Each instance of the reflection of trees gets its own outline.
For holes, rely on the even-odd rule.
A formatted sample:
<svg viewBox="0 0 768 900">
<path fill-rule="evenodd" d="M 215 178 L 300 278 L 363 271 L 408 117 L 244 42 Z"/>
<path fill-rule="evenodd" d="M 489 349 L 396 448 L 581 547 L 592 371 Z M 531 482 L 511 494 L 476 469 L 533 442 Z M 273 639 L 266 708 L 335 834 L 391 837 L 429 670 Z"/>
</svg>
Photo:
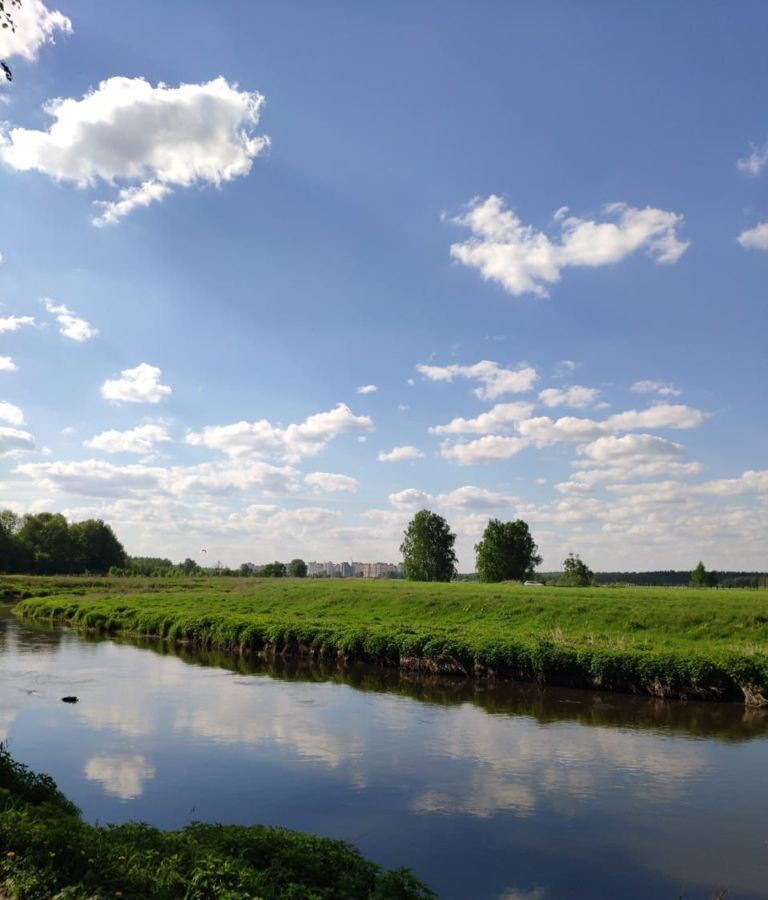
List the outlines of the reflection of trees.
<svg viewBox="0 0 768 900">
<path fill-rule="evenodd" d="M 267 657 L 257 654 L 239 654 L 213 650 L 198 650 L 153 639 L 133 639 L 121 637 L 120 641 L 163 655 L 177 657 L 189 665 L 214 666 L 245 675 L 265 675 L 284 681 L 344 683 L 362 691 L 400 694 L 425 703 L 443 705 L 471 703 L 494 715 L 522 716 L 532 718 L 541 723 L 571 722 L 598 727 L 629 727 L 665 733 L 669 731 L 730 742 L 747 740 L 768 735 L 768 711 L 746 707 L 736 703 L 710 703 L 656 699 L 629 695 L 550 687 L 485 679 L 472 679 L 426 674 L 359 664 L 335 664 L 328 659 L 314 660 L 303 657 Z M 97 636 L 86 640 L 101 640 Z"/>
</svg>

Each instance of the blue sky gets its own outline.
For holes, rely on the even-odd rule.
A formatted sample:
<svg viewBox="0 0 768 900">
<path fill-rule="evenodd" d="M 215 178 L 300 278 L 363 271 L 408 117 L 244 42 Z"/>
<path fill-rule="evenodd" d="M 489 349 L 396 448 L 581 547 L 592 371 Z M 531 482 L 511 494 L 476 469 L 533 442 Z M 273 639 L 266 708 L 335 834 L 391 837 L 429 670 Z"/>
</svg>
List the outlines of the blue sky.
<svg viewBox="0 0 768 900">
<path fill-rule="evenodd" d="M 594 568 L 722 567 L 765 568 L 768 515 L 768 424 L 765 413 L 768 240 L 767 14 L 763 4 L 514 4 L 232 3 L 212 14 L 209 4 L 114 4 L 25 0 L 15 35 L 1 38 L 16 80 L 1 89 L 0 185 L 6 226 L 0 239 L 0 429 L 1 503 L 21 512 L 55 508 L 75 518 L 98 515 L 113 523 L 130 552 L 207 558 L 233 564 L 278 558 L 395 560 L 404 524 L 421 505 L 441 511 L 458 532 L 461 569 L 472 569 L 472 548 L 489 516 L 526 518 L 551 569 L 574 549 Z"/>
</svg>

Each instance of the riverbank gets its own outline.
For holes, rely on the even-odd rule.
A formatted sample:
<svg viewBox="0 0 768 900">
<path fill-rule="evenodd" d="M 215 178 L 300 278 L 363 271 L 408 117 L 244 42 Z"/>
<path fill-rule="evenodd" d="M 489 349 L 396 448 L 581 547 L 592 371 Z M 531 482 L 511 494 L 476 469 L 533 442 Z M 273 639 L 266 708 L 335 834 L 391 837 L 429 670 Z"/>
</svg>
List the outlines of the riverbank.
<svg viewBox="0 0 768 900">
<path fill-rule="evenodd" d="M 96 828 L 83 822 L 75 806 L 58 790 L 51 778 L 33 773 L 12 759 L 0 743 L 0 897 L 6 892 L 18 900 L 47 900 L 55 895 L 70 898 L 119 897 L 136 900 L 152 897 L 161 900 L 223 898 L 284 898 L 398 900 L 427 900 L 434 895 L 405 870 L 387 872 L 363 858 L 353 846 L 342 842 L 265 826 L 235 826 L 192 824 L 178 831 L 164 832 L 141 823 Z"/>
<path fill-rule="evenodd" d="M 659 588 L 567 588 L 466 583 L 430 584 L 395 581 L 357 581 L 203 578 L 180 581 L 139 579 L 17 578 L 3 579 L 5 595 L 27 597 L 15 607 L 18 615 L 106 633 L 139 635 L 207 648 L 281 655 L 301 655 L 468 676 L 492 676 L 555 685 L 618 691 L 662 697 L 739 701 L 750 706 L 768 706 L 768 591 L 698 590 Z"/>
</svg>

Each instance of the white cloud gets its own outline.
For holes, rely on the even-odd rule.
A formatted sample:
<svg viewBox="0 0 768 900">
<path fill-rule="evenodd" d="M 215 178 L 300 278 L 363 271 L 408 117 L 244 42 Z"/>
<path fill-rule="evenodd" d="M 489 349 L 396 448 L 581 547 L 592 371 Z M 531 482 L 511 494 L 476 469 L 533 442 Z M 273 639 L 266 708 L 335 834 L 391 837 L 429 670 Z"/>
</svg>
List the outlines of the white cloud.
<svg viewBox="0 0 768 900">
<path fill-rule="evenodd" d="M 378 387 L 374 384 L 368 384 L 356 387 L 356 393 L 363 395 L 368 394 L 374 393 L 378 391 Z"/>
<path fill-rule="evenodd" d="M 35 443 L 32 435 L 27 432 L 15 428 L 0 426 L 0 456 L 5 456 L 14 454 L 17 452 L 30 452 L 35 450 Z"/>
<path fill-rule="evenodd" d="M 96 225 L 113 224 L 137 207 L 144 206 L 165 196 L 172 188 L 203 184 L 218 185 L 249 173 L 253 159 L 269 146 L 268 138 L 253 134 L 264 99 L 259 93 L 242 91 L 222 77 L 200 84 L 183 84 L 174 88 L 161 83 L 154 87 L 143 78 L 111 77 L 80 99 L 51 100 L 43 109 L 54 121 L 47 131 L 13 127 L 0 146 L 0 156 L 14 169 L 42 171 L 54 180 L 71 182 L 81 189 L 103 183 L 121 186 L 116 200 L 98 202 L 103 212 L 93 220 Z"/>
<path fill-rule="evenodd" d="M 160 383 L 162 373 L 160 368 L 142 362 L 134 368 L 122 370 L 118 379 L 107 379 L 101 387 L 101 394 L 103 398 L 118 402 L 158 403 L 173 392 L 171 387 Z"/>
<path fill-rule="evenodd" d="M 83 446 L 93 449 L 103 450 L 110 453 L 122 453 L 147 454 L 152 452 L 156 443 L 163 442 L 168 442 L 172 440 L 164 426 L 153 424 L 145 424 L 126 431 L 110 430 L 101 433 L 83 442 Z"/>
<path fill-rule="evenodd" d="M 507 507 L 516 502 L 517 498 L 508 496 L 482 488 L 470 485 L 466 485 L 447 493 L 438 495 L 437 501 L 441 506 L 469 510 L 478 510 L 497 509 L 503 507 Z"/>
<path fill-rule="evenodd" d="M 494 361 L 484 360 L 470 366 L 464 366 L 455 364 L 443 367 L 424 364 L 417 365 L 417 371 L 428 380 L 452 382 L 457 376 L 479 381 L 481 386 L 472 391 L 478 398 L 484 400 L 492 400 L 508 393 L 522 393 L 531 390 L 538 379 L 538 374 L 533 367 L 522 365 L 516 369 L 504 368 Z"/>
<path fill-rule="evenodd" d="M 720 496 L 757 495 L 768 495 L 768 469 L 756 471 L 752 470 L 745 471 L 739 478 L 723 479 L 715 479 L 697 486 L 698 493 Z"/>
<path fill-rule="evenodd" d="M 379 462 L 392 462 L 413 461 L 424 457 L 424 453 L 417 448 L 411 445 L 395 446 L 391 451 L 379 451 L 377 458 Z"/>
<path fill-rule="evenodd" d="M 511 459 L 530 443 L 526 440 L 519 437 L 492 435 L 488 435 L 469 442 L 452 444 L 446 441 L 441 446 L 441 457 L 454 461 L 462 465 L 467 465 Z"/>
<path fill-rule="evenodd" d="M 520 434 L 541 446 L 563 441 L 588 441 L 606 434 L 644 429 L 668 428 L 685 429 L 696 427 L 703 422 L 704 416 L 700 411 L 681 404 L 660 404 L 641 411 L 630 410 L 613 415 L 602 421 L 597 421 L 592 419 L 567 416 L 554 420 L 548 417 L 537 417 L 522 421 L 517 426 Z"/>
<path fill-rule="evenodd" d="M 356 416 L 346 404 L 339 403 L 334 409 L 310 416 L 302 423 L 281 428 L 264 419 L 253 422 L 244 421 L 224 426 L 206 426 L 202 431 L 189 433 L 185 438 L 188 444 L 219 450 L 234 458 L 253 456 L 276 456 L 291 461 L 316 454 L 331 440 L 339 435 L 373 431 L 373 422 L 369 416 Z"/>
<path fill-rule="evenodd" d="M 768 164 L 768 138 L 762 148 L 752 146 L 750 156 L 737 160 L 737 166 L 741 172 L 754 176 L 758 176 Z"/>
<path fill-rule="evenodd" d="M 685 453 L 684 445 L 649 434 L 629 434 L 621 437 L 613 436 L 605 436 L 577 448 L 577 453 L 589 460 L 591 464 L 612 465 L 632 465 L 645 462 L 652 458 L 678 458 Z"/>
<path fill-rule="evenodd" d="M 672 384 L 646 379 L 634 382 L 629 389 L 633 392 L 642 394 L 655 393 L 661 396 L 678 396 L 683 392 Z"/>
<path fill-rule="evenodd" d="M 566 406 L 577 408 L 585 407 L 592 404 L 600 393 L 599 389 L 575 385 L 566 389 L 546 388 L 539 393 L 539 398 L 543 404 L 549 407 Z"/>
<path fill-rule="evenodd" d="M 142 464 L 117 465 L 99 460 L 90 459 L 78 461 L 22 464 L 16 467 L 17 471 L 32 478 L 45 488 L 88 497 L 125 498 L 154 495 L 162 499 L 171 496 L 186 498 L 193 494 L 197 497 L 223 497 L 256 488 L 267 494 L 281 495 L 297 491 L 297 471 L 289 467 L 278 467 L 262 461 L 221 465 L 206 463 L 195 466 L 172 466 L 167 468 Z"/>
<path fill-rule="evenodd" d="M 497 404 L 489 410 L 472 419 L 468 419 L 461 417 L 455 418 L 445 425 L 434 426 L 429 428 L 429 432 L 435 434 L 487 434 L 502 431 L 520 421 L 528 418 L 535 407 L 532 403 L 522 401 L 513 403 Z"/>
<path fill-rule="evenodd" d="M 388 500 L 395 506 L 400 509 L 424 508 L 433 500 L 432 496 L 425 492 L 414 488 L 409 488 L 398 492 L 390 494 Z"/>
<path fill-rule="evenodd" d="M 10 332 L 14 332 L 25 326 L 32 326 L 36 323 L 34 317 L 26 316 L 10 316 L 8 317 L 0 318 L 0 333 Z"/>
<path fill-rule="evenodd" d="M 324 492 L 328 493 L 345 492 L 353 493 L 357 492 L 359 485 L 359 481 L 353 477 L 341 474 L 328 473 L 324 472 L 314 472 L 305 476 L 304 482 L 318 493 Z"/>
<path fill-rule="evenodd" d="M 55 33 L 69 34 L 73 32 L 71 21 L 59 11 L 49 10 L 41 0 L 24 0 L 20 7 L 10 9 L 15 25 L 15 32 L 8 28 L 0 30 L 0 59 L 9 59 L 15 56 L 31 61 L 35 60 L 41 45 L 54 43 Z"/>
<path fill-rule="evenodd" d="M 752 228 L 745 230 L 739 234 L 738 240 L 742 247 L 749 249 L 768 250 L 768 222 L 762 222 Z"/>
<path fill-rule="evenodd" d="M 47 311 L 55 316 L 60 326 L 60 333 L 64 336 L 78 342 L 84 342 L 98 335 L 98 330 L 83 319 L 77 316 L 64 305 L 58 305 L 49 298 L 44 298 L 43 302 Z"/>
<path fill-rule="evenodd" d="M 24 416 L 22 411 L 18 406 L 6 401 L 0 401 L 0 420 L 8 422 L 15 425 L 19 425 L 24 424 Z"/>
<path fill-rule="evenodd" d="M 0 356 L 0 371 L 10 372 L 14 372 L 18 370 L 18 368 L 10 356 Z"/>
<path fill-rule="evenodd" d="M 690 245 L 678 239 L 676 230 L 683 222 L 682 215 L 655 208 L 636 209 L 620 202 L 605 206 L 604 213 L 616 221 L 597 222 L 573 217 L 559 218 L 561 234 L 553 240 L 544 233 L 523 224 L 513 211 L 506 209 L 500 197 L 492 195 L 484 200 L 477 198 L 470 204 L 468 212 L 452 221 L 470 229 L 472 235 L 466 242 L 451 244 L 451 255 L 464 264 L 479 270 L 484 279 L 497 281 L 510 293 L 518 296 L 529 292 L 541 297 L 549 295 L 546 285 L 557 283 L 564 268 L 579 266 L 597 267 L 615 263 L 642 248 L 659 263 L 675 263 Z"/>
</svg>

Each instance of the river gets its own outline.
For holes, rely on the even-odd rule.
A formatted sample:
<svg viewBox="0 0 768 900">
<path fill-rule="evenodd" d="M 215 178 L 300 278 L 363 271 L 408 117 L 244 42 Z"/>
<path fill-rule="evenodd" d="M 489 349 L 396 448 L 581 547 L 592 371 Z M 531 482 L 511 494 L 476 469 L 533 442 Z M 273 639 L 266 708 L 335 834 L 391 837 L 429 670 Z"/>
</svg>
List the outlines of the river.
<svg viewBox="0 0 768 900">
<path fill-rule="evenodd" d="M 654 701 L 617 695 L 421 677 L 357 666 L 343 672 L 314 665 L 175 651 L 163 645 L 87 638 L 73 631 L 16 621 L 7 604 L 0 606 L 0 735 L 17 759 L 52 776 L 90 822 L 146 821 L 170 829 L 192 820 L 273 824 L 352 841 L 369 857 L 387 867 L 407 866 L 448 900 L 641 900 L 710 898 L 718 887 L 727 887 L 729 900 L 768 898 L 768 715 L 736 705 Z M 77 695 L 77 705 L 61 703 L 64 695 Z"/>
</svg>

